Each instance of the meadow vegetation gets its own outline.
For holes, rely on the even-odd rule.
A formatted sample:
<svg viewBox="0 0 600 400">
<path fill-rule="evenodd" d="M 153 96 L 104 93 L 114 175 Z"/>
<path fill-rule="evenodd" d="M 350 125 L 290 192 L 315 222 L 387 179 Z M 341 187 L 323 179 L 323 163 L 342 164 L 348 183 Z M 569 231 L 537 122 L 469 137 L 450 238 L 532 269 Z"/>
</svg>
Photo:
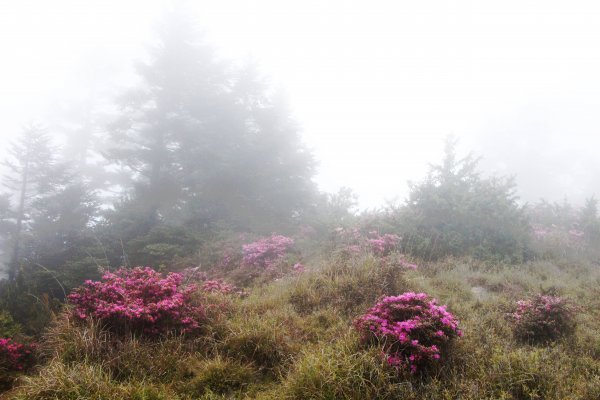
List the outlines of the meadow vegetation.
<svg viewBox="0 0 600 400">
<path fill-rule="evenodd" d="M 139 87 L 123 94 L 120 110 L 102 147 L 86 149 L 75 167 L 57 158 L 49 137 L 37 128 L 28 129 L 12 147 L 11 172 L 0 194 L 0 251 L 8 273 L 0 287 L 0 400 L 52 400 L 333 399 L 600 400 L 600 221 L 593 196 L 582 208 L 545 202 L 520 204 L 513 180 L 481 174 L 475 157 L 458 157 L 454 140 L 447 141 L 444 159 L 432 167 L 424 181 L 412 183 L 407 200 L 378 210 L 356 212 L 354 194 L 345 188 L 336 194 L 321 194 L 312 180 L 315 164 L 289 114 L 251 68 L 225 64 L 195 36 L 195 25 L 182 12 L 161 28 L 160 44 L 139 68 Z M 85 164 L 87 151 L 102 159 L 106 168 Z"/>
</svg>

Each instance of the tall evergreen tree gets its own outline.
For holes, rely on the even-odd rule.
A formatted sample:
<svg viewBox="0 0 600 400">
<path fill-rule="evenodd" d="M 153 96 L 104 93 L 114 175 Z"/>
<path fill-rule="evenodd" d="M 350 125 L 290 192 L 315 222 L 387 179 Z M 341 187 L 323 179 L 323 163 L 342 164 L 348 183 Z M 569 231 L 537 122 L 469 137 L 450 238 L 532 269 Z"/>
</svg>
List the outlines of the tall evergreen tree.
<svg viewBox="0 0 600 400">
<path fill-rule="evenodd" d="M 161 25 L 158 44 L 153 48 L 149 62 L 138 66 L 142 84 L 124 96 L 121 117 L 112 127 L 114 148 L 107 153 L 108 157 L 133 173 L 134 179 L 130 186 L 130 197 L 155 220 L 202 223 L 218 219 L 228 220 L 245 227 L 253 226 L 258 219 L 277 221 L 291 220 L 311 205 L 315 188 L 311 180 L 314 170 L 313 158 L 300 142 L 297 128 L 280 102 L 268 90 L 251 67 L 241 68 L 219 61 L 210 47 L 204 44 L 193 21 L 183 9 L 175 9 Z"/>
<path fill-rule="evenodd" d="M 14 229 L 12 233 L 12 253 L 9 268 L 9 280 L 14 279 L 21 251 L 22 235 L 30 220 L 32 211 L 32 204 L 40 198 L 56 190 L 58 186 L 64 183 L 65 173 L 64 169 L 56 160 L 56 151 L 51 144 L 50 139 L 43 129 L 35 126 L 31 126 L 25 129 L 21 137 L 11 144 L 8 157 L 4 164 L 7 168 L 7 172 L 4 177 L 4 185 L 16 198 L 16 208 L 14 212 Z"/>
</svg>

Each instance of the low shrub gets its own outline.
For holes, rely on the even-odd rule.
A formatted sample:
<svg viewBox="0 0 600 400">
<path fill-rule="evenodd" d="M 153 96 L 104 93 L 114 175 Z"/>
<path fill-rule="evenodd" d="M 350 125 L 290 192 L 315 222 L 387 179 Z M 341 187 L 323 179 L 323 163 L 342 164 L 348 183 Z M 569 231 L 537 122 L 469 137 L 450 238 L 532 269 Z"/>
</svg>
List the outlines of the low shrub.
<svg viewBox="0 0 600 400">
<path fill-rule="evenodd" d="M 372 252 L 377 255 L 382 256 L 386 256 L 388 255 L 397 248 L 400 242 L 401 238 L 394 234 L 387 234 L 381 235 L 376 232 L 370 232 L 370 237 L 367 241 Z"/>
<path fill-rule="evenodd" d="M 22 371 L 31 367 L 34 362 L 34 354 L 35 344 L 25 344 L 17 342 L 10 338 L 0 338 L 0 369 L 11 371 Z"/>
<path fill-rule="evenodd" d="M 7 389 L 11 387 L 17 377 L 22 373 L 30 369 L 35 364 L 35 353 L 36 345 L 19 343 L 11 338 L 0 338 L 0 389 Z"/>
<path fill-rule="evenodd" d="M 229 284 L 220 279 L 214 280 L 208 280 L 204 282 L 202 286 L 202 290 L 206 292 L 213 293 L 229 294 L 237 291 L 236 285 Z"/>
<path fill-rule="evenodd" d="M 389 365 L 404 369 L 408 369 L 414 374 L 418 369 L 431 366 L 439 361 L 453 339 L 462 334 L 458 327 L 458 323 L 454 316 L 446 310 L 446 306 L 437 305 L 436 299 L 431 299 L 424 293 L 407 292 L 401 295 L 384 297 L 364 315 L 355 320 L 355 326 L 361 334 L 363 343 L 382 345 L 384 356 Z"/>
<path fill-rule="evenodd" d="M 261 239 L 255 242 L 243 245 L 243 264 L 247 266 L 265 269 L 272 269 L 284 258 L 287 251 L 294 243 L 293 239 L 280 235 L 273 235 L 269 237 Z"/>
<path fill-rule="evenodd" d="M 574 333 L 576 325 L 574 318 L 576 308 L 566 299 L 558 296 L 538 294 L 532 298 L 518 301 L 516 310 L 509 317 L 515 322 L 513 327 L 515 337 L 522 342 L 542 344 L 553 341 L 566 336 L 570 336 Z"/>
<path fill-rule="evenodd" d="M 287 296 L 295 311 L 303 316 L 320 309 L 333 309 L 345 315 L 354 315 L 358 311 L 371 304 L 379 297 L 408 290 L 408 284 L 403 276 L 403 270 L 392 263 L 386 262 L 382 263 L 381 259 L 371 254 L 364 254 L 351 258 L 347 261 L 343 260 L 330 263 L 310 274 L 301 275 L 297 282 L 291 288 Z"/>
<path fill-rule="evenodd" d="M 73 316 L 81 320 L 92 318 L 101 321 L 111 330 L 157 335 L 172 331 L 186 333 L 197 331 L 205 317 L 204 309 L 200 306 L 192 304 L 191 297 L 196 288 L 192 285 L 183 286 L 184 275 L 177 273 L 170 273 L 165 277 L 148 267 L 144 268 L 139 267 L 132 269 L 122 268 L 113 273 L 109 272 L 104 274 L 101 281 L 87 281 L 67 297 L 69 302 L 74 305 Z"/>
</svg>

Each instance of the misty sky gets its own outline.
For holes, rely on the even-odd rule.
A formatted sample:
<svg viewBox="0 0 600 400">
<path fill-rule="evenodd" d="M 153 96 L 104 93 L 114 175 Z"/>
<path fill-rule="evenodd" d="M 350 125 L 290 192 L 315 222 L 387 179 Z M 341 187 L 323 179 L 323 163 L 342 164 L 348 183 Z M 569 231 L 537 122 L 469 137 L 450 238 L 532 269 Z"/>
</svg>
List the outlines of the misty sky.
<svg viewBox="0 0 600 400">
<path fill-rule="evenodd" d="M 406 194 L 406 181 L 423 178 L 429 162 L 439 161 L 444 137 L 451 133 L 461 139 L 461 152 L 472 150 L 483 157 L 482 166 L 491 173 L 516 174 L 522 198 L 531 201 L 543 197 L 558 201 L 566 196 L 575 203 L 595 193 L 600 196 L 600 157 L 596 156 L 600 139 L 600 3 L 593 1 L 347 1 L 242 1 L 224 0 L 191 2 L 208 39 L 224 58 L 255 62 L 275 87 L 283 87 L 305 139 L 320 163 L 317 181 L 322 189 L 330 192 L 347 185 L 359 193 L 361 206 L 374 207 Z M 0 133 L 2 147 L 28 123 L 34 120 L 49 127 L 84 102 L 109 103 L 122 87 L 134 84 L 133 61 L 144 57 L 146 46 L 152 42 L 154 23 L 169 2 L 156 0 L 50 1 L 0 1 Z"/>
</svg>

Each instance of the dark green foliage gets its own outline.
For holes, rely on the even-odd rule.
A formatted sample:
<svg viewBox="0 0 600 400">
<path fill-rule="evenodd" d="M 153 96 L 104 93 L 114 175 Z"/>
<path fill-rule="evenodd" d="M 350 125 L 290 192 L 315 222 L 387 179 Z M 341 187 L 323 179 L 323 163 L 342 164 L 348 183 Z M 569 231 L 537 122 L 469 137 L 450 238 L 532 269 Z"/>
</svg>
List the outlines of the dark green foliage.
<svg viewBox="0 0 600 400">
<path fill-rule="evenodd" d="M 22 332 L 22 328 L 19 323 L 16 322 L 9 313 L 4 310 L 0 310 L 0 338 L 13 337 L 17 336 Z"/>
<path fill-rule="evenodd" d="M 421 183 L 412 185 L 406 208 L 400 210 L 400 228 L 403 232 L 405 250 L 422 257 L 435 259 L 449 255 L 473 255 L 479 258 L 497 258 L 517 263 L 525 258 L 528 239 L 528 225 L 522 209 L 516 202 L 515 187 L 512 179 L 492 178 L 482 178 L 477 170 L 477 160 L 469 156 L 462 159 L 457 159 L 454 140 L 447 139 L 445 159 L 441 165 L 432 166 L 427 179 Z"/>
<path fill-rule="evenodd" d="M 24 333 L 28 335 L 39 335 L 48 325 L 52 319 L 54 314 L 58 312 L 62 306 L 60 302 L 57 298 L 52 297 L 47 293 L 50 288 L 58 295 L 62 295 L 62 288 L 55 281 L 52 286 L 48 286 L 44 280 L 35 278 L 30 280 L 25 278 L 25 274 L 19 273 L 14 281 L 4 281 L 0 282 L 0 302 L 2 309 L 6 310 L 16 322 L 20 324 Z"/>
<path fill-rule="evenodd" d="M 168 265 L 174 262 L 179 258 L 193 255 L 199 246 L 197 239 L 187 230 L 183 227 L 160 226 L 156 226 L 143 236 L 137 237 L 127 242 L 125 249 L 128 259 L 129 265 L 136 265 L 153 266 L 158 267 L 162 265 Z"/>
</svg>

